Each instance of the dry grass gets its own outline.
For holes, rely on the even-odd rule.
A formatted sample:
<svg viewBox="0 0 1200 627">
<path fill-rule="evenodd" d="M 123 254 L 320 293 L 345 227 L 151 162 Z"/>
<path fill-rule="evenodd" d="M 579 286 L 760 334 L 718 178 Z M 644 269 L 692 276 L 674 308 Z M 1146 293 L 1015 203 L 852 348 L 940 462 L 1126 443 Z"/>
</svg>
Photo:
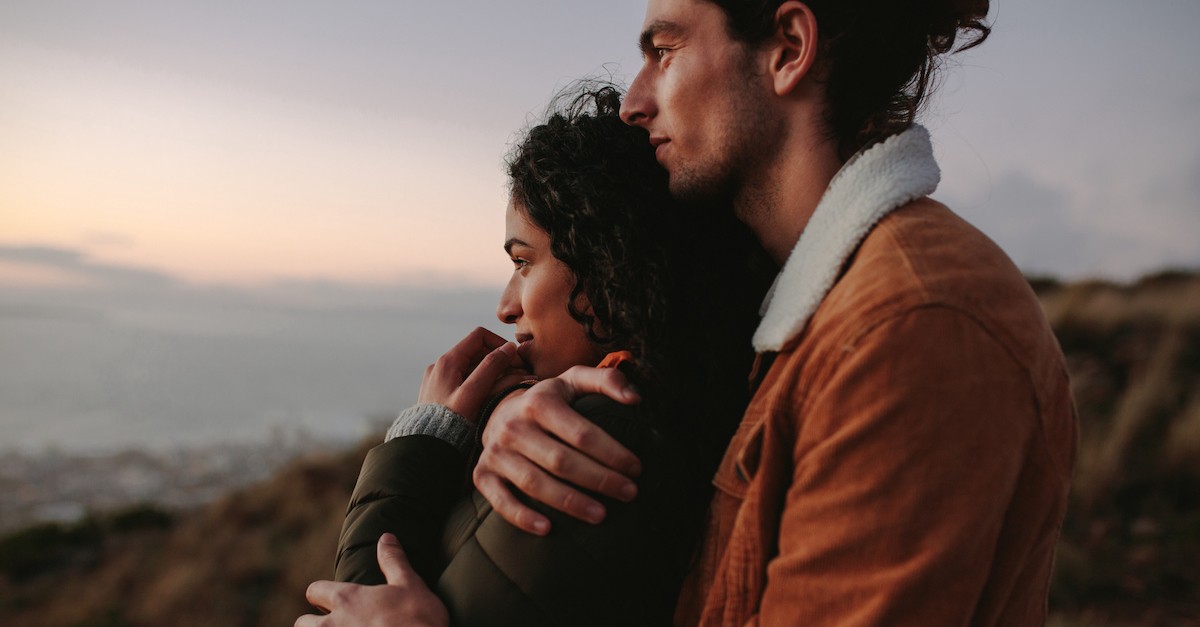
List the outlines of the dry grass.
<svg viewBox="0 0 1200 627">
<path fill-rule="evenodd" d="M 335 541 L 366 446 L 335 458 L 309 459 L 293 463 L 270 481 L 230 495 L 212 505 L 185 516 L 169 529 L 106 530 L 100 543 L 92 547 L 94 557 L 83 562 L 61 565 L 30 579 L 16 582 L 0 573 L 0 610 L 5 616 L 4 624 L 51 626 L 262 626 L 291 625 L 297 616 L 311 611 L 303 595 L 309 581 L 332 577 Z"/>
<path fill-rule="evenodd" d="M 1081 439 L 1071 504 L 1060 545 L 1051 605 L 1061 625 L 1200 625 L 1200 454 L 1200 274 L 1177 272 L 1160 274 L 1126 286 L 1092 282 L 1068 286 L 1040 285 L 1039 294 L 1066 354 L 1081 423 Z"/>
</svg>

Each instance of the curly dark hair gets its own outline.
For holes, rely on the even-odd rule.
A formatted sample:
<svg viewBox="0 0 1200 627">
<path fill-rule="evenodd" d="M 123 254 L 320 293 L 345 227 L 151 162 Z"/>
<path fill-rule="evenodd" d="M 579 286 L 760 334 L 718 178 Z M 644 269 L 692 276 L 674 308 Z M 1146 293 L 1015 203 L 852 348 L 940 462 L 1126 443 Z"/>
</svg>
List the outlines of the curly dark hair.
<svg viewBox="0 0 1200 627">
<path fill-rule="evenodd" d="M 826 122 L 830 135 L 838 140 L 843 158 L 909 127 L 936 83 L 937 72 L 946 53 L 969 49 L 982 43 L 991 32 L 985 21 L 990 0 L 804 0 L 817 19 L 820 44 L 818 66 L 823 75 L 829 107 Z M 709 0 L 724 10 L 731 35 L 751 46 L 765 40 L 775 27 L 775 13 L 783 0 Z"/>
<path fill-rule="evenodd" d="M 572 271 L 575 282 L 567 306 L 595 343 L 608 350 L 629 350 L 637 356 L 637 367 L 629 373 L 642 392 L 645 415 L 666 445 L 668 474 L 674 492 L 668 516 L 693 533 L 682 541 L 686 547 L 695 541 L 711 495 L 711 478 L 749 399 L 746 379 L 753 356 L 750 339 L 758 320 L 757 310 L 774 270 L 749 229 L 734 218 L 732 211 L 695 214 L 669 196 L 666 171 L 658 165 L 646 131 L 625 125 L 619 115 L 621 92 L 610 84 L 586 81 L 563 92 L 552 103 L 545 121 L 529 129 L 506 158 L 512 201 L 532 223 L 549 233 L 551 253 Z M 582 295 L 590 308 L 576 306 Z"/>
</svg>

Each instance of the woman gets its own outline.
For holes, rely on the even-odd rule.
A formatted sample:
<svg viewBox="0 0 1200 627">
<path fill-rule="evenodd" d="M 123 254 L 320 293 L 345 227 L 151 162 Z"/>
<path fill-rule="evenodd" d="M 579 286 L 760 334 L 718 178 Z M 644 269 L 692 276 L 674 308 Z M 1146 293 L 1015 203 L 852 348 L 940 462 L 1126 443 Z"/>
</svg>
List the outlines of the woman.
<svg viewBox="0 0 1200 627">
<path fill-rule="evenodd" d="M 402 414 L 389 433 L 390 440 L 368 455 L 342 532 L 336 578 L 370 584 L 384 581 L 375 563 L 375 543 L 383 531 L 396 533 L 414 566 L 447 605 L 453 624 L 669 624 L 678 588 L 694 552 L 711 492 L 709 481 L 748 397 L 743 382 L 752 357 L 748 342 L 770 271 L 748 273 L 748 262 L 760 254 L 750 233 L 729 214 L 694 219 L 669 199 L 666 179 L 643 132 L 625 125 L 619 118 L 620 94 L 611 87 L 585 89 L 527 133 L 507 161 L 511 185 L 504 246 L 515 268 L 496 313 L 501 322 L 516 325 L 517 350 L 490 332 L 477 330 L 426 372 L 419 404 Z M 574 365 L 594 365 L 602 360 L 618 364 L 640 391 L 641 404 L 627 406 L 597 395 L 580 399 L 575 408 L 640 457 L 643 463 L 637 498 L 629 503 L 604 502 L 609 513 L 603 524 L 593 527 L 542 509 L 554 522 L 554 532 L 544 537 L 528 535 L 503 521 L 477 493 L 468 494 L 472 440 L 487 395 L 520 389 L 520 379 L 554 377 Z M 456 426 L 430 437 L 419 429 L 429 415 L 451 415 Z M 499 371 L 494 362 L 479 364 L 487 353 L 511 366 L 500 376 L 478 374 Z"/>
</svg>

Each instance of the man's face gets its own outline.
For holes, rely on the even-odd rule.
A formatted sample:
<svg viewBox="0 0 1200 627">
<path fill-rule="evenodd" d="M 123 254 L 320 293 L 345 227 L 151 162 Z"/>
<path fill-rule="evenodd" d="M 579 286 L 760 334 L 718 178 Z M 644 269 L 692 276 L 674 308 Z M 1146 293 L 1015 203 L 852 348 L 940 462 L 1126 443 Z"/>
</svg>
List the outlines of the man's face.
<svg viewBox="0 0 1200 627">
<path fill-rule="evenodd" d="M 659 162 L 668 170 L 671 193 L 682 200 L 723 203 L 735 200 L 750 168 L 758 167 L 764 154 L 769 154 L 775 130 L 767 99 L 770 84 L 761 74 L 759 53 L 736 40 L 727 32 L 725 15 L 719 7 L 706 0 L 649 0 L 641 43 L 644 62 L 623 103 L 621 114 L 626 123 L 648 129 Z"/>
</svg>

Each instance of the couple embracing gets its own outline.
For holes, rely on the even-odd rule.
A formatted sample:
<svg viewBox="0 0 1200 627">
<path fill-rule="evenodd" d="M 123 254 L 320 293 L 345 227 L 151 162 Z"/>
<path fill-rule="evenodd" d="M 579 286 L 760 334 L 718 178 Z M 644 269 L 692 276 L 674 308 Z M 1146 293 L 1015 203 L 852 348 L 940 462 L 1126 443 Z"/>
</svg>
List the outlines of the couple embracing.
<svg viewBox="0 0 1200 627">
<path fill-rule="evenodd" d="M 398 624 L 1043 625 L 1054 547 L 1065 510 L 1078 430 L 1061 352 L 1024 277 L 991 241 L 929 196 L 940 180 L 928 133 L 913 122 L 945 54 L 978 44 L 987 36 L 987 0 L 650 0 L 640 43 L 645 63 L 622 100 L 612 87 L 585 86 L 527 132 L 508 159 L 510 193 L 504 241 L 514 272 L 496 310 L 501 322 L 515 325 L 517 345 L 479 328 L 426 370 L 417 405 L 402 413 L 364 463 L 339 544 L 336 582 L 314 582 L 308 599 L 329 614 L 298 618 L 297 626 Z"/>
</svg>

